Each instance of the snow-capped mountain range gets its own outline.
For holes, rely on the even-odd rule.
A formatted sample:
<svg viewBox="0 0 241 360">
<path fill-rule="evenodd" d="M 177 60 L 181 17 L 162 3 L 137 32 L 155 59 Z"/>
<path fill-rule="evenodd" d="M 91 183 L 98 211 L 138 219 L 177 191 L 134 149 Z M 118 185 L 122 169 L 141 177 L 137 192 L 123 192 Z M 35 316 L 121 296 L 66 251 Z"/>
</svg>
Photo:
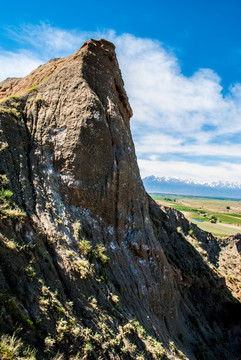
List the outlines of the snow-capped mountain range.
<svg viewBox="0 0 241 360">
<path fill-rule="evenodd" d="M 209 183 L 200 181 L 188 180 L 176 178 L 164 177 L 156 177 L 153 175 L 144 178 L 143 181 L 146 191 L 150 193 L 162 193 L 186 195 L 198 196 L 217 197 L 226 198 L 241 199 L 241 183 L 217 182 L 213 182 Z"/>
</svg>

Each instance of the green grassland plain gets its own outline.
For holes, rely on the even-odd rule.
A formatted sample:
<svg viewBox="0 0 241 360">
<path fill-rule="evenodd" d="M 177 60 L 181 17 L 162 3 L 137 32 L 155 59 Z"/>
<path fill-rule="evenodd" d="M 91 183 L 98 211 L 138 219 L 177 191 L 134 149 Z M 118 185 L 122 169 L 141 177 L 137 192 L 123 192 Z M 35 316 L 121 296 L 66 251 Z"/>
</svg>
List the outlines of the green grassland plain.
<svg viewBox="0 0 241 360">
<path fill-rule="evenodd" d="M 216 236 L 221 237 L 226 237 L 237 233 L 241 233 L 241 200 L 214 198 L 208 198 L 202 197 L 167 194 L 151 193 L 152 198 L 159 204 L 175 208 L 183 213 L 190 221 L 194 223 L 200 228 L 211 233 Z"/>
</svg>

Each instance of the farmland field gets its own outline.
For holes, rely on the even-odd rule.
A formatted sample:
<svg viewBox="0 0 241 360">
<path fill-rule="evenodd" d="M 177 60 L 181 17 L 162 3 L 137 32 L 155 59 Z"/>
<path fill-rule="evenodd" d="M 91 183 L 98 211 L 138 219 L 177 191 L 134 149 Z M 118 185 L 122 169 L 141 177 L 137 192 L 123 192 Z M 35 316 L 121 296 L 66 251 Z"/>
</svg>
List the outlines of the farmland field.
<svg viewBox="0 0 241 360">
<path fill-rule="evenodd" d="M 241 200 L 236 200 L 213 198 L 209 198 L 177 195 L 161 194 L 150 194 L 155 201 L 159 204 L 175 208 L 183 213 L 187 219 L 194 223 L 203 230 L 210 232 L 216 236 L 223 237 L 232 235 L 237 233 L 241 233 Z"/>
</svg>

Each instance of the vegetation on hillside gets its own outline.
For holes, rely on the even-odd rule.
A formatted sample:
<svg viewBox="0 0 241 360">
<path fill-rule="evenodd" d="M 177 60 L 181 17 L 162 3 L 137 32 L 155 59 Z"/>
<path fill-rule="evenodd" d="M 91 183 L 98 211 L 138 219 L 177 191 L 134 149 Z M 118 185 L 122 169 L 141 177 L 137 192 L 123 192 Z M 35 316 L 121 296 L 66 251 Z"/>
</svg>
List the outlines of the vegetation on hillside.
<svg viewBox="0 0 241 360">
<path fill-rule="evenodd" d="M 208 198 L 189 196 L 184 196 L 161 194 L 151 194 L 154 200 L 161 203 L 163 205 L 169 206 L 183 213 L 191 221 L 203 230 L 210 232 L 214 235 L 220 237 L 229 236 L 241 232 L 241 201 L 239 200 Z"/>
</svg>

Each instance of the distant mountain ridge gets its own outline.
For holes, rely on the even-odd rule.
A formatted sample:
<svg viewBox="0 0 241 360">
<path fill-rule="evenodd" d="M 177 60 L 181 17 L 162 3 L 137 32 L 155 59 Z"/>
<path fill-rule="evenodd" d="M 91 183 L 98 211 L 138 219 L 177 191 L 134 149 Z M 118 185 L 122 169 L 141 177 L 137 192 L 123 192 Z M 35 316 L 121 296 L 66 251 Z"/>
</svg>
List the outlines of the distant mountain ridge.
<svg viewBox="0 0 241 360">
<path fill-rule="evenodd" d="M 164 193 L 170 193 L 184 195 L 200 196 L 215 197 L 220 197 L 237 199 L 241 199 L 241 184 L 236 183 L 222 182 L 213 182 L 209 183 L 205 182 L 166 177 L 157 177 L 153 175 L 144 178 L 143 182 L 147 192 L 151 193 L 155 192 Z"/>
</svg>

